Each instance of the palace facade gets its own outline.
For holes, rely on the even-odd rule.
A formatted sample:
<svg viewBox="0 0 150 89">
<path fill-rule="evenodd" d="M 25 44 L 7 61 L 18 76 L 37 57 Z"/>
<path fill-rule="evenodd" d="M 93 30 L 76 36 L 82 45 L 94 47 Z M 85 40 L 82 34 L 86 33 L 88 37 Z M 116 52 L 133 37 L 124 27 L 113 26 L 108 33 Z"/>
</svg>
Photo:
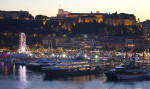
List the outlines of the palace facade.
<svg viewBox="0 0 150 89">
<path fill-rule="evenodd" d="M 104 13 L 99 13 L 99 11 L 96 11 L 96 13 L 90 12 L 92 13 L 71 13 L 67 11 L 62 10 L 64 9 L 59 9 L 58 11 L 57 18 L 62 19 L 62 18 L 64 19 L 64 23 L 62 24 L 60 19 L 59 24 L 62 25 L 62 27 L 69 30 L 70 32 L 72 28 L 71 27 L 76 25 L 78 23 L 91 23 L 95 22 L 99 23 L 103 23 L 107 25 L 115 26 L 122 25 L 127 26 L 132 25 L 136 25 L 139 23 L 136 21 L 136 17 L 132 14 L 128 14 L 122 13 L 118 14 L 117 12 L 115 13 L 110 14 Z"/>
</svg>

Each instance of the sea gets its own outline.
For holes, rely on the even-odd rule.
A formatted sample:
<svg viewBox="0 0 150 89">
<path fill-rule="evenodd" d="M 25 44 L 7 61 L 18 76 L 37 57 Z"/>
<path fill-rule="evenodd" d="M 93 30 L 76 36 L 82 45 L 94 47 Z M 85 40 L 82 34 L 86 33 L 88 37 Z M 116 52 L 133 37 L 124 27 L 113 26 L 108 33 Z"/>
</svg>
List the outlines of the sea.
<svg viewBox="0 0 150 89">
<path fill-rule="evenodd" d="M 75 76 L 59 77 L 55 77 L 45 76 L 45 73 L 41 71 L 34 71 L 29 69 L 25 66 L 18 65 L 18 66 L 13 63 L 5 62 L 0 62 L 0 89 L 150 89 L 150 80 L 148 79 L 129 80 L 113 81 L 107 81 L 107 79 L 104 73 L 102 72 L 98 74 L 88 75 Z"/>
</svg>

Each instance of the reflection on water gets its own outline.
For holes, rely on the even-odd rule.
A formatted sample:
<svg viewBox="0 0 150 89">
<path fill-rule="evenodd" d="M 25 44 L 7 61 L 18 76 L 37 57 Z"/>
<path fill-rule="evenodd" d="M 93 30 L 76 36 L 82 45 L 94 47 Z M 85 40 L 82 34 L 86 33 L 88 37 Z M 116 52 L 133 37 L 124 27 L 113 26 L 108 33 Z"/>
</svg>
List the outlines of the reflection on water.
<svg viewBox="0 0 150 89">
<path fill-rule="evenodd" d="M 17 89 L 15 88 L 20 89 L 24 89 L 26 88 L 28 83 L 26 79 L 27 78 L 26 75 L 26 66 L 15 66 L 15 64 L 12 64 L 8 62 L 4 63 L 6 62 L 0 62 L 0 89 L 6 89 L 4 88 L 8 89 L 12 89 L 10 88 Z M 8 85 L 9 83 L 9 87 Z"/>
<path fill-rule="evenodd" d="M 22 81 L 26 82 L 26 66 L 21 66 L 20 64 L 19 69 L 19 79 Z"/>
<path fill-rule="evenodd" d="M 16 68 L 14 63 L 13 70 L 13 74 L 15 77 L 16 72 Z"/>
<path fill-rule="evenodd" d="M 20 64 L 19 69 L 19 79 L 22 83 L 21 84 L 20 89 L 25 89 L 27 86 L 26 73 L 26 66 L 21 66 Z"/>
<path fill-rule="evenodd" d="M 50 78 L 50 76 L 45 76 L 45 73 L 41 72 L 38 72 L 30 71 L 25 67 L 27 66 L 16 66 L 12 63 L 13 64 L 9 63 L 0 62 L 0 89 L 71 89 L 69 88 L 74 89 L 126 89 L 124 88 L 133 89 L 137 88 L 140 89 L 148 89 L 150 86 L 150 80 L 147 80 L 143 79 L 139 80 L 117 81 L 118 82 L 110 81 L 106 81 L 106 78 L 104 74 L 102 73 L 95 75 L 87 75 L 77 76 L 59 77 L 54 77 Z"/>
<path fill-rule="evenodd" d="M 76 76 L 72 76 L 58 77 L 52 77 L 46 76 L 44 77 L 44 81 L 55 80 L 61 81 L 65 81 L 68 82 L 66 81 L 71 82 L 69 81 L 74 82 L 80 82 L 91 81 L 97 79 L 103 79 L 99 77 L 102 75 L 100 74 L 93 74 L 89 75 L 84 75 Z"/>
<path fill-rule="evenodd" d="M 0 73 L 3 73 L 6 77 L 9 73 L 10 69 L 10 63 L 6 63 L 2 62 L 1 65 L 1 72 Z"/>
</svg>

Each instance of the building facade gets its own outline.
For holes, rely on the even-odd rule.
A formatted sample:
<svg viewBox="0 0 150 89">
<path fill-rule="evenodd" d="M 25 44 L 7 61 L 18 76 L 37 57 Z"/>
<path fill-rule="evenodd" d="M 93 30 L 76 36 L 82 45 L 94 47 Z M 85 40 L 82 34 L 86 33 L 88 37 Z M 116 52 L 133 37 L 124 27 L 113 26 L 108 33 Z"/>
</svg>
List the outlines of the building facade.
<svg viewBox="0 0 150 89">
<path fill-rule="evenodd" d="M 143 28 L 143 36 L 145 40 L 150 40 L 150 24 L 144 27 Z"/>
<path fill-rule="evenodd" d="M 67 11 L 62 10 L 64 9 L 59 9 L 58 11 L 57 18 L 63 18 L 68 17 L 69 12 Z"/>
<path fill-rule="evenodd" d="M 121 14 L 116 13 L 118 12 L 110 14 L 104 13 L 99 13 L 99 11 L 96 11 L 96 13 L 71 13 L 67 11 L 62 10 L 64 9 L 59 9 L 58 11 L 57 18 L 62 18 L 64 19 L 64 23 L 60 25 L 62 25 L 62 28 L 68 29 L 70 32 L 73 26 L 76 26 L 77 23 L 90 23 L 97 22 L 95 23 L 100 23 L 104 22 L 102 23 L 113 26 L 123 25 L 124 26 L 134 25 L 138 25 L 138 21 L 137 23 L 136 18 L 133 14 L 119 13 Z M 61 23 L 61 20 L 58 22 Z"/>
<path fill-rule="evenodd" d="M 131 49 L 144 49 L 145 47 L 144 43 L 144 39 L 142 38 L 129 38 L 125 40 L 125 44 L 126 46 L 124 47 L 127 47 Z"/>
<path fill-rule="evenodd" d="M 8 19 L 6 18 L 13 19 L 21 19 L 28 20 L 30 16 L 34 17 L 30 14 L 29 13 L 28 11 L 0 11 L 0 19 Z"/>
</svg>

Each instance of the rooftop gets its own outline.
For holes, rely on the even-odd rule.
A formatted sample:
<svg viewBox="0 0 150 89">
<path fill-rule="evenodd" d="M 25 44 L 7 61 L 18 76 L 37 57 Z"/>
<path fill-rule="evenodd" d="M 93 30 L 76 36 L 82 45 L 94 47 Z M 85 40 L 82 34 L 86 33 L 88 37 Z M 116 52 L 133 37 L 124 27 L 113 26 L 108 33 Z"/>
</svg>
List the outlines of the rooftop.
<svg viewBox="0 0 150 89">
<path fill-rule="evenodd" d="M 106 15 L 108 13 L 69 13 L 69 15 Z"/>
</svg>

